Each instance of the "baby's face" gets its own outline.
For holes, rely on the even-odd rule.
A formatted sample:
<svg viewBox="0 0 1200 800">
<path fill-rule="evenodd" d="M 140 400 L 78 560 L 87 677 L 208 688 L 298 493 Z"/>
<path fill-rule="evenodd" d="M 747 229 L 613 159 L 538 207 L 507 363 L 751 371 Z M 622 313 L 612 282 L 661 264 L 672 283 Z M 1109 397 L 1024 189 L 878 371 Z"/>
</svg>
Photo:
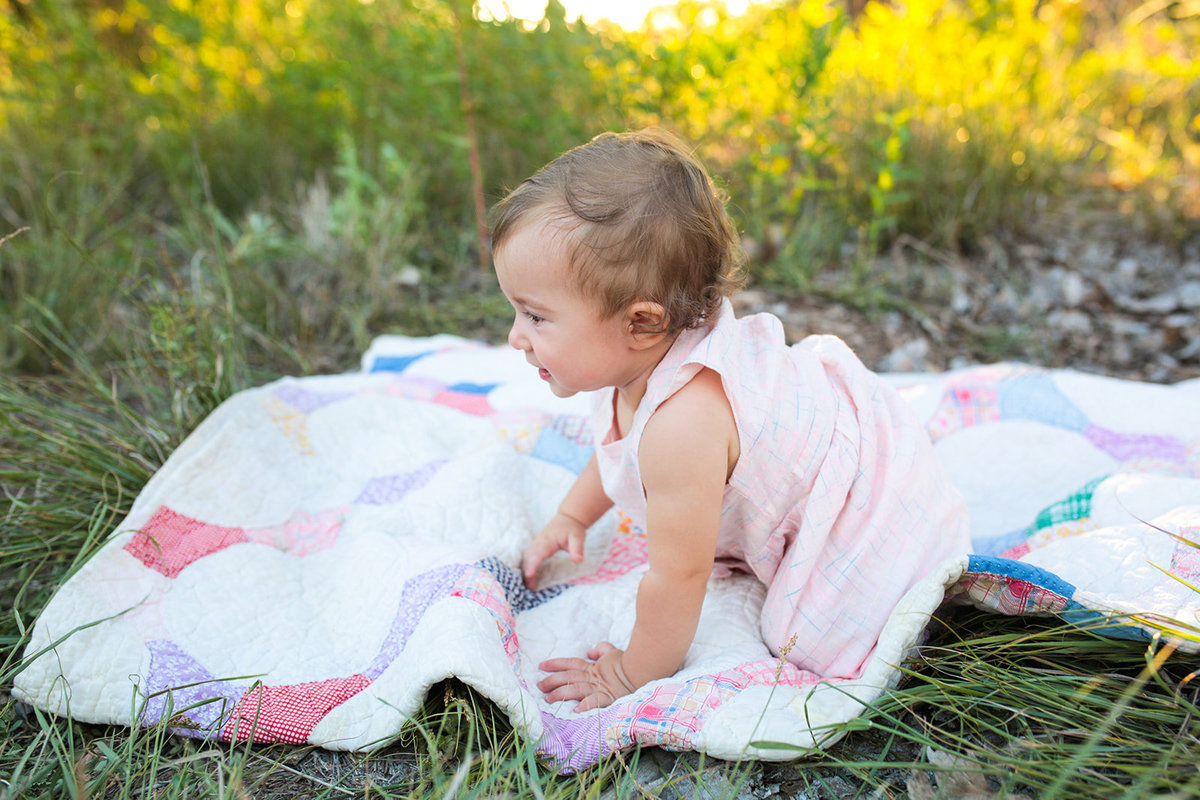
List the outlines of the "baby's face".
<svg viewBox="0 0 1200 800">
<path fill-rule="evenodd" d="M 495 252 L 495 266 L 500 285 L 515 311 L 515 319 L 507 341 L 522 352 L 557 396 L 568 397 L 578 392 L 623 385 L 630 370 L 628 324 L 622 315 L 606 318 L 601 316 L 595 302 L 583 296 L 573 282 L 566 247 L 566 234 L 544 219 L 533 219 L 519 227 Z"/>
</svg>

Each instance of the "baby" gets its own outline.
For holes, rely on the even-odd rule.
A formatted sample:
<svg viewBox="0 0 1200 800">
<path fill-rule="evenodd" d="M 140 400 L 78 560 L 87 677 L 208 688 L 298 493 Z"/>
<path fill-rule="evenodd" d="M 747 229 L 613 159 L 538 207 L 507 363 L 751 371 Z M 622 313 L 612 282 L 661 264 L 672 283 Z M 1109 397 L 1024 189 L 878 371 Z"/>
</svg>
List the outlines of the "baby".
<svg viewBox="0 0 1200 800">
<path fill-rule="evenodd" d="M 587 531 L 614 503 L 647 532 L 648 564 L 637 591 L 636 621 L 625 650 L 601 641 L 583 658 L 554 658 L 539 665 L 548 675 L 538 685 L 548 701 L 577 700 L 576 711 L 600 707 L 680 668 L 695 634 L 709 579 L 737 569 L 754 573 L 767 587 L 760 628 L 771 652 L 823 677 L 858 678 L 885 622 L 901 596 L 941 561 L 970 551 L 966 510 L 912 410 L 835 336 L 812 336 L 789 348 L 778 319 L 764 313 L 737 320 L 727 297 L 740 285 L 740 243 L 722 202 L 705 170 L 676 139 L 659 131 L 604 135 L 567 152 L 518 186 L 492 210 L 494 262 L 500 286 L 517 313 L 509 337 L 557 396 L 595 391 L 592 421 L 597 449 L 552 518 L 522 556 L 524 579 L 533 588 L 540 563 L 561 549 L 580 562 Z"/>
</svg>

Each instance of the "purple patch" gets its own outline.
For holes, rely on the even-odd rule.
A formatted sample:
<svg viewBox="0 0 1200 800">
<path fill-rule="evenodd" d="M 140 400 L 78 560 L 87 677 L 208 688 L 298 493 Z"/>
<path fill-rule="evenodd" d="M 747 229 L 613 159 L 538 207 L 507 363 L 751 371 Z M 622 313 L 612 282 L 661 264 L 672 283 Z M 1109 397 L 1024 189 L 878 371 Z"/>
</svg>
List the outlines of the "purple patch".
<svg viewBox="0 0 1200 800">
<path fill-rule="evenodd" d="M 385 505 L 397 502 L 410 492 L 425 486 L 442 466 L 448 462 L 444 458 L 431 462 L 410 473 L 378 477 L 370 480 L 356 499 L 355 503 L 366 505 Z"/>
<path fill-rule="evenodd" d="M 307 415 L 320 408 L 344 399 L 353 394 L 349 392 L 323 393 L 314 392 L 289 383 L 276 389 L 275 396 Z"/>
<path fill-rule="evenodd" d="M 392 625 L 377 655 L 362 673 L 373 680 L 377 679 L 404 649 L 414 629 L 432 604 L 448 596 L 455 583 L 464 571 L 473 568 L 463 564 L 454 564 L 432 569 L 405 582 Z"/>
<path fill-rule="evenodd" d="M 145 643 L 151 655 L 147 689 L 148 698 L 140 714 L 142 724 L 151 725 L 161 722 L 169 715 L 172 729 L 178 733 L 201 737 L 218 733 L 225 715 L 234 708 L 248 686 L 241 684 L 236 685 L 215 677 L 190 655 L 171 640 L 153 640 Z"/>
<path fill-rule="evenodd" d="M 1091 424 L 1085 431 L 1085 436 L 1093 445 L 1117 459 L 1123 461 L 1139 458 L 1154 458 L 1186 465 L 1188 457 L 1187 449 L 1183 442 L 1173 437 L 1147 434 L 1132 434 L 1120 433 Z"/>
<path fill-rule="evenodd" d="M 541 715 L 544 727 L 542 736 L 538 743 L 538 753 L 550 761 L 553 767 L 561 773 L 572 773 L 591 766 L 613 750 L 605 741 L 605 733 L 619 714 L 628 712 L 628 705 L 612 705 L 593 715 L 570 718 L 560 718 L 544 710 Z"/>
</svg>

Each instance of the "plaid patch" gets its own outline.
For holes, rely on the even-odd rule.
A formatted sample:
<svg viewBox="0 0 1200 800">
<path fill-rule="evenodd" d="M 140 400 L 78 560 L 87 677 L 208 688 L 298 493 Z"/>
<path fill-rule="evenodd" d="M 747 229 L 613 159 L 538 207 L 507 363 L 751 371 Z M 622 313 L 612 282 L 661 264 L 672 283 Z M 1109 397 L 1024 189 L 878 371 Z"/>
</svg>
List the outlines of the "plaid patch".
<svg viewBox="0 0 1200 800">
<path fill-rule="evenodd" d="M 1063 611 L 1070 602 L 1068 598 L 1031 582 L 1000 574 L 976 573 L 964 575 L 947 593 L 947 600 L 970 602 L 974 605 L 1008 615 L 1016 615 L 1034 613 L 1055 613 Z"/>
<path fill-rule="evenodd" d="M 553 418 L 548 427 L 557 432 L 567 439 L 579 445 L 588 446 L 593 445 L 593 436 L 590 423 L 586 417 L 561 415 Z"/>
<path fill-rule="evenodd" d="M 571 585 L 593 584 L 611 581 L 647 562 L 647 542 L 645 533 L 640 527 L 635 525 L 630 517 L 623 512 L 618 511 L 619 521 L 617 531 L 613 538 L 605 559 L 596 572 L 571 581 Z"/>
<path fill-rule="evenodd" d="M 963 380 L 952 382 L 946 391 L 938 407 L 927 424 L 927 430 L 932 440 L 936 441 L 961 429 L 985 423 L 998 421 L 1002 416 L 995 382 L 984 383 L 977 380 L 969 381 Z"/>
<path fill-rule="evenodd" d="M 451 591 L 450 596 L 468 599 L 482 606 L 495 621 L 505 652 L 514 668 L 519 673 L 519 646 L 513 615 L 513 609 L 508 600 L 506 588 L 502 586 L 493 573 L 484 568 L 478 567 L 464 571 Z"/>
<path fill-rule="evenodd" d="M 672 747 L 683 749 L 693 748 L 695 735 L 704 725 L 710 713 L 749 686 L 806 686 L 822 681 L 820 676 L 798 668 L 783 659 L 769 659 L 745 663 L 735 668 L 683 682 L 658 685 L 649 695 L 628 704 L 619 718 L 605 733 L 605 745 L 614 749 L 623 749 L 636 744 Z"/>
<path fill-rule="evenodd" d="M 1103 476 L 1090 481 L 1073 494 L 1045 508 L 1038 514 L 1032 527 L 1029 532 L 1031 534 L 1037 531 L 1063 522 L 1078 521 L 1090 518 L 1093 498 L 1096 489 L 1108 476 Z"/>
</svg>

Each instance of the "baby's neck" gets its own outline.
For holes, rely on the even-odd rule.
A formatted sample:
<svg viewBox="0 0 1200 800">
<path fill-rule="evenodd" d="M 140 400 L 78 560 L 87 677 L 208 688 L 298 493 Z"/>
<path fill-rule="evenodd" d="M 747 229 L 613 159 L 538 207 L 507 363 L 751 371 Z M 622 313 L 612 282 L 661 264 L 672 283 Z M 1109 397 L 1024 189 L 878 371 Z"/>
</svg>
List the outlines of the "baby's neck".
<svg viewBox="0 0 1200 800">
<path fill-rule="evenodd" d="M 673 345 L 678 334 L 663 339 L 647 350 L 639 352 L 638 365 L 629 381 L 621 385 L 615 386 L 614 409 L 614 423 L 619 434 L 624 435 L 628 425 L 646 393 L 651 376 Z"/>
</svg>

